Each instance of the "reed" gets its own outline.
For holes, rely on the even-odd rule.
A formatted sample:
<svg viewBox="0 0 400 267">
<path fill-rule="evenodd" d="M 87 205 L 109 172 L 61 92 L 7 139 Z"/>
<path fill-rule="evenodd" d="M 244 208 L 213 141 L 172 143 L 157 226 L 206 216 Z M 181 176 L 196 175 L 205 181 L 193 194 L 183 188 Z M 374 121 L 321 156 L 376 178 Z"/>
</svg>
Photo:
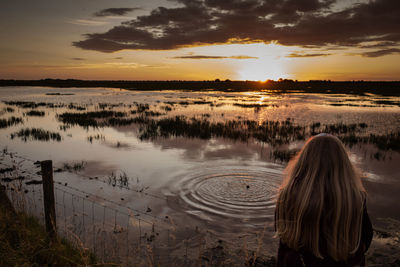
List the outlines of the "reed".
<svg viewBox="0 0 400 267">
<path fill-rule="evenodd" d="M 4 101 L 5 104 L 10 105 L 17 106 L 23 108 L 36 108 L 40 106 L 43 107 L 50 106 L 53 104 L 51 103 L 37 102 L 39 103 L 28 101 Z"/>
<path fill-rule="evenodd" d="M 126 113 L 122 112 L 110 111 L 103 110 L 101 111 L 94 111 L 90 112 L 78 113 L 65 112 L 57 115 L 57 119 L 61 122 L 68 125 L 78 125 L 86 128 L 91 127 L 98 127 L 102 125 L 95 119 L 102 119 L 111 117 L 114 118 L 118 118 L 126 116 Z"/>
<path fill-rule="evenodd" d="M 258 108 L 267 107 L 270 105 L 268 104 L 251 104 L 239 103 L 235 103 L 232 105 L 244 108 Z"/>
<path fill-rule="evenodd" d="M 96 134 L 98 135 L 91 135 L 87 137 L 87 139 L 91 144 L 93 141 L 94 140 L 98 140 L 105 141 L 105 136 L 100 134 Z"/>
<path fill-rule="evenodd" d="M 149 110 L 150 106 L 149 108 L 149 104 L 144 104 L 136 103 L 136 108 L 138 113 L 141 113 L 146 111 Z"/>
<path fill-rule="evenodd" d="M 34 110 L 30 110 L 30 111 L 24 114 L 27 116 L 37 116 L 41 117 L 45 116 L 45 112 L 43 111 Z"/>
<path fill-rule="evenodd" d="M 45 95 L 60 96 L 76 95 L 73 93 L 46 93 Z"/>
<path fill-rule="evenodd" d="M 7 107 L 2 110 L 4 112 L 13 113 L 15 110 L 14 109 L 10 107 Z"/>
<path fill-rule="evenodd" d="M 18 117 L 14 117 L 13 115 L 13 117 L 6 119 L 0 119 L 0 129 L 3 128 L 7 128 L 18 124 L 23 123 L 23 119 Z"/>
<path fill-rule="evenodd" d="M 61 171 L 76 172 L 80 171 L 84 169 L 86 164 L 88 164 L 84 161 L 80 161 L 82 162 L 68 163 L 64 163 Z"/>
<path fill-rule="evenodd" d="M 52 140 L 55 141 L 59 142 L 63 139 L 59 133 L 47 131 L 40 128 L 24 128 L 26 129 L 21 129 L 21 130 L 10 135 L 11 139 L 13 139 L 16 137 L 18 137 L 22 140 L 26 142 L 29 140 L 48 141 Z"/>
<path fill-rule="evenodd" d="M 75 103 L 71 103 L 69 104 L 68 104 L 67 108 L 73 110 L 77 110 L 81 111 L 86 110 L 86 107 L 81 105 L 73 104 Z"/>
</svg>

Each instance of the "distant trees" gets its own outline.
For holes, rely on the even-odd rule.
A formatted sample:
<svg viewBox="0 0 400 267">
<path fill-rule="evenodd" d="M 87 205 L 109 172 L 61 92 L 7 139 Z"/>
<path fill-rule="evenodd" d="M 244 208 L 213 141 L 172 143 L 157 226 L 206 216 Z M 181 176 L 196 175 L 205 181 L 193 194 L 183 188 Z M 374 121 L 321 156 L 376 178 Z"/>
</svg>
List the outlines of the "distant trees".
<svg viewBox="0 0 400 267">
<path fill-rule="evenodd" d="M 58 79 L 28 80 L 0 80 L 0 86 L 42 86 L 68 88 L 69 87 L 96 87 L 117 88 L 133 90 L 191 90 L 196 91 L 213 89 L 219 91 L 246 91 L 269 90 L 283 91 L 287 92 L 294 91 L 300 91 L 314 93 L 322 93 L 326 92 L 333 93 L 343 93 L 362 94 L 366 92 L 384 95 L 391 95 L 400 96 L 400 82 L 396 81 L 353 81 L 337 82 L 325 80 L 295 81 L 291 79 L 286 79 L 280 78 L 278 81 L 268 80 L 264 84 L 257 81 L 232 81 L 228 79 L 222 81 L 218 78 L 214 80 L 198 81 L 181 81 L 177 80 L 163 81 L 108 81 L 82 80 L 68 79 L 64 80 Z"/>
</svg>

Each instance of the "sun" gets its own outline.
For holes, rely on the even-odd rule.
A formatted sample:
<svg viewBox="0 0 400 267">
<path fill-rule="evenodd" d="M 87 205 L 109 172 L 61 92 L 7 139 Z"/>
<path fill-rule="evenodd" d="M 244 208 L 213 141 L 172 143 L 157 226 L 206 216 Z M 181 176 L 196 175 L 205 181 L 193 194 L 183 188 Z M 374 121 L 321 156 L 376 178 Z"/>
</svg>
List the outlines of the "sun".
<svg viewBox="0 0 400 267">
<path fill-rule="evenodd" d="M 289 78 L 287 73 L 285 69 L 285 59 L 281 57 L 285 52 L 286 48 L 282 46 L 274 44 L 254 44 L 256 45 L 251 45 L 251 49 L 247 50 L 257 59 L 242 61 L 238 68 L 238 79 L 245 80 L 264 81 L 269 79 L 273 80 L 277 80 L 280 78 Z"/>
<path fill-rule="evenodd" d="M 258 62 L 244 63 L 242 69 L 238 71 L 240 80 L 245 80 L 264 81 L 269 79 L 273 80 L 277 80 L 280 78 L 288 78 L 288 76 L 285 72 L 280 62 L 276 62 L 266 61 L 260 59 L 256 61 Z"/>
</svg>

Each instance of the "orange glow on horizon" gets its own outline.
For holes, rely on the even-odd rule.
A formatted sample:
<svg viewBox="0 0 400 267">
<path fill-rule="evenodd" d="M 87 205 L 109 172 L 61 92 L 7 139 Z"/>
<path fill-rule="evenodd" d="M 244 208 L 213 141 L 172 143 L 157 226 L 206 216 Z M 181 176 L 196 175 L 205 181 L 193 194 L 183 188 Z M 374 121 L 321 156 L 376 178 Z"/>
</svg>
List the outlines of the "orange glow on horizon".
<svg viewBox="0 0 400 267">
<path fill-rule="evenodd" d="M 264 82 L 268 80 L 290 79 L 303 81 L 312 80 L 398 80 L 400 75 L 397 63 L 400 59 L 400 55 L 395 55 L 376 58 L 368 58 L 357 55 L 349 55 L 347 51 L 332 52 L 329 56 L 299 57 L 288 56 L 302 48 L 285 46 L 274 44 L 255 43 L 257 44 L 230 44 L 194 47 L 163 51 L 132 51 L 126 50 L 109 54 L 70 48 L 59 53 L 76 54 L 76 58 L 47 57 L 43 56 L 39 61 L 33 54 L 29 55 L 21 62 L 12 62 L 6 60 L 0 64 L 0 79 L 32 79 L 55 78 L 65 79 L 69 78 L 89 80 L 213 80 L 217 79 L 247 80 Z M 6 55 L 5 59 L 13 57 L 13 54 Z"/>
</svg>

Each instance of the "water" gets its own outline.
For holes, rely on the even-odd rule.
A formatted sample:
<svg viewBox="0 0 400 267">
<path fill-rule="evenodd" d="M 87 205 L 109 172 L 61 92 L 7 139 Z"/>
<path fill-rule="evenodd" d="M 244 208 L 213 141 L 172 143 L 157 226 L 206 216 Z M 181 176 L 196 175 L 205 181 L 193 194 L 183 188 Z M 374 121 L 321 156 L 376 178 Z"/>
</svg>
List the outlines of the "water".
<svg viewBox="0 0 400 267">
<path fill-rule="evenodd" d="M 1 147 L 33 160 L 51 159 L 56 168 L 63 168 L 66 163 L 71 165 L 83 162 L 83 168 L 76 174 L 65 172 L 54 173 L 56 182 L 69 185 L 99 197 L 98 202 L 103 198 L 152 216 L 173 219 L 176 224 L 191 225 L 207 229 L 226 242 L 234 242 L 250 232 L 265 229 L 265 249 L 273 254 L 276 247 L 276 240 L 272 239 L 273 233 L 274 202 L 286 163 L 273 154 L 277 148 L 267 143 L 250 139 L 244 142 L 221 137 L 213 137 L 209 139 L 189 138 L 180 136 L 143 139 L 138 138 L 142 125 L 132 124 L 122 126 L 88 127 L 72 126 L 61 129 L 62 124 L 56 116 L 65 112 L 80 112 L 107 110 L 126 112 L 129 119 L 138 115 L 130 112 L 136 108 L 134 103 L 149 104 L 151 110 L 161 113 L 156 119 L 183 115 L 189 118 L 194 117 L 216 123 L 231 120 L 253 120 L 260 123 L 267 120 L 276 121 L 290 121 L 302 126 L 318 122 L 322 124 L 339 124 L 365 123 L 369 126 L 359 131 L 356 135 L 387 134 L 400 131 L 400 98 L 374 95 L 314 94 L 295 93 L 289 94 L 273 94 L 269 92 L 230 92 L 150 91 L 132 91 L 102 88 L 74 88 L 2 87 L 0 91 L 0 101 L 26 101 L 52 103 L 57 107 L 39 106 L 35 110 L 44 111 L 45 115 L 41 117 L 25 115 L 32 109 L 0 103 L 0 119 L 6 119 L 12 116 L 23 118 L 24 123 L 0 129 Z M 400 219 L 400 210 L 398 206 L 400 185 L 400 153 L 391 149 L 379 150 L 375 144 L 356 143 L 349 149 L 352 161 L 364 171 L 364 183 L 369 193 L 368 208 L 374 223 L 381 224 L 380 218 L 390 218 Z M 11 139 L 11 135 L 23 128 L 42 128 L 48 131 L 60 133 L 62 141 L 43 141 L 15 138 Z M 280 150 L 297 151 L 304 143 L 303 139 L 278 146 Z M 112 180 L 113 174 L 116 178 L 126 175 L 128 184 Z M 102 109 L 98 103 L 108 103 Z M 87 109 L 80 111 L 75 107 Z"/>
<path fill-rule="evenodd" d="M 239 228 L 245 226 L 261 226 L 267 221 L 273 219 L 277 188 L 281 180 L 281 171 L 276 165 L 264 166 L 244 166 L 242 167 L 225 165 L 219 164 L 207 164 L 206 167 L 194 168 L 176 177 L 177 183 L 170 186 L 167 194 L 169 198 L 171 207 L 177 209 L 183 209 L 188 213 L 195 215 L 204 220 L 216 222 L 220 221 L 225 218 L 233 219 L 229 227 L 235 226 Z"/>
</svg>

